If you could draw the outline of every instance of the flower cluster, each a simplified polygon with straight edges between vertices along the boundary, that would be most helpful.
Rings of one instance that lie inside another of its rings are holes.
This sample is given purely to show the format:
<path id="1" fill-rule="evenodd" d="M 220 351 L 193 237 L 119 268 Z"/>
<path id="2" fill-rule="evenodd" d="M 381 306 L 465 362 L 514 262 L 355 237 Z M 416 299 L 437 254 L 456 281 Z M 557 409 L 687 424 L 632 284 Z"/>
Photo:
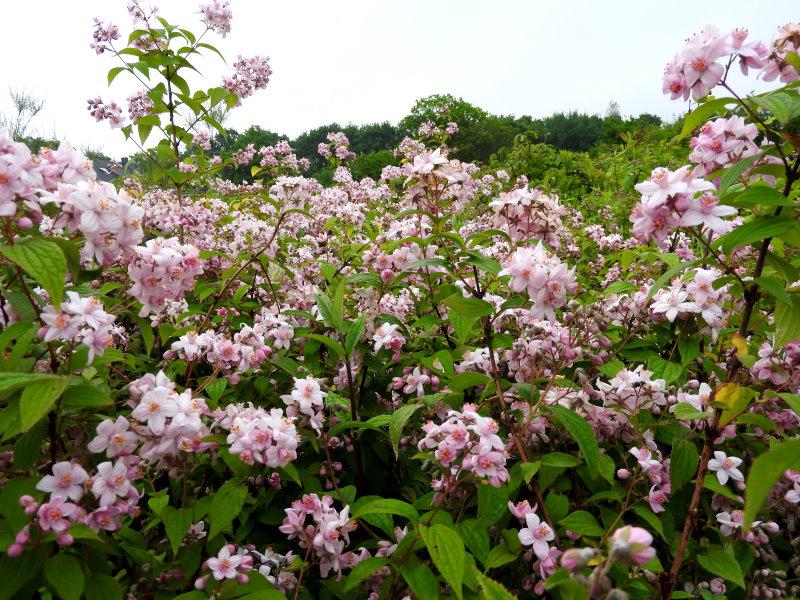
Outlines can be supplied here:
<path id="1" fill-rule="evenodd" d="M 95 532 L 120 530 L 122 516 L 138 516 L 140 493 L 132 483 L 140 476 L 136 458 L 129 460 L 120 459 L 113 463 L 109 461 L 100 463 L 95 474 L 91 476 L 82 466 L 74 462 L 63 461 L 55 463 L 49 475 L 45 475 L 36 485 L 36 489 L 50 495 L 46 501 L 39 503 L 29 495 L 20 496 L 19 502 L 26 515 L 34 517 L 33 521 L 27 525 L 17 534 L 14 542 L 7 549 L 9 556 L 19 556 L 24 550 L 25 545 L 31 541 L 33 527 L 42 534 L 54 533 L 59 546 L 69 546 L 75 542 L 69 528 L 74 524 L 85 525 Z M 89 491 L 93 497 L 94 501 L 86 499 Z"/>
<path id="2" fill-rule="evenodd" d="M 349 141 L 346 135 L 342 132 L 328 132 L 327 137 L 328 143 L 321 142 L 318 146 L 318 152 L 322 157 L 327 158 L 333 157 L 341 161 L 346 161 L 355 158 L 355 154 L 349 148 Z"/>
<path id="3" fill-rule="evenodd" d="M 148 94 L 147 90 L 141 90 L 128 97 L 128 115 L 130 120 L 134 121 L 144 116 L 151 115 L 154 108 L 154 103 Z"/>
<path id="4" fill-rule="evenodd" d="M 558 248 L 560 244 L 558 235 L 563 229 L 561 218 L 566 211 L 560 206 L 558 196 L 546 194 L 535 188 L 531 189 L 526 186 L 502 193 L 489 204 L 495 211 L 494 226 L 507 232 L 516 243 L 534 238 L 546 242 L 551 248 Z"/>
<path id="5" fill-rule="evenodd" d="M 142 225 L 144 212 L 142 208 L 134 204 L 133 200 L 125 190 L 117 190 L 112 184 L 91 179 L 59 185 L 55 192 L 44 197 L 59 206 L 60 212 L 53 221 L 47 220 L 39 227 L 43 230 L 65 227 L 81 232 L 86 237 L 86 243 L 82 249 L 82 253 L 85 258 L 93 258 L 103 265 L 110 264 L 122 256 L 128 256 L 135 246 L 141 242 L 144 236 Z"/>
<path id="6" fill-rule="evenodd" d="M 641 201 L 634 207 L 629 220 L 633 223 L 632 232 L 643 244 L 653 240 L 661 247 L 665 247 L 669 236 L 676 228 L 700 226 L 718 234 L 726 232 L 729 225 L 721 217 L 737 214 L 737 210 L 732 207 L 719 204 L 719 199 L 712 193 L 715 189 L 713 183 L 697 177 L 688 165 L 674 171 L 661 167 L 654 169 L 649 179 L 634 186 L 642 195 Z"/>
<path id="7" fill-rule="evenodd" d="M 121 128 L 124 122 L 124 118 L 122 114 L 122 108 L 114 102 L 107 104 L 103 102 L 100 96 L 87 100 L 87 107 L 92 117 L 98 122 L 107 120 L 112 128 Z"/>
<path id="8" fill-rule="evenodd" d="M 729 298 L 727 285 L 715 287 L 713 283 L 723 276 L 717 269 L 709 269 L 697 268 L 695 272 L 694 279 L 684 286 L 682 282 L 678 281 L 668 288 L 658 290 L 653 297 L 653 302 L 650 309 L 654 316 L 663 315 L 669 322 L 673 322 L 678 317 L 684 318 L 693 313 L 699 314 L 712 330 L 715 338 L 724 323 L 724 304 Z"/>
<path id="9" fill-rule="evenodd" d="M 109 42 L 119 39 L 119 30 L 117 26 L 109 23 L 105 23 L 94 17 L 93 41 L 89 46 L 94 49 L 96 54 L 102 54 L 107 50 L 112 49 Z"/>
<path id="10" fill-rule="evenodd" d="M 287 406 L 286 414 L 290 417 L 303 418 L 303 424 L 308 424 L 319 434 L 324 421 L 324 399 L 328 394 L 322 390 L 319 382 L 312 377 L 305 378 L 294 378 L 294 386 L 290 394 L 282 395 L 281 398 Z"/>
<path id="11" fill-rule="evenodd" d="M 745 29 L 736 29 L 730 32 L 721 32 L 714 27 L 709 26 L 688 40 L 685 47 L 666 67 L 663 79 L 663 93 L 671 95 L 672 99 L 682 98 L 687 99 L 691 96 L 696 99 L 704 98 L 722 79 L 727 68 L 717 60 L 729 55 L 738 56 L 742 72 L 747 74 L 749 68 L 759 69 L 763 67 L 769 51 L 762 42 L 744 43 L 749 33 Z"/>
<path id="12" fill-rule="evenodd" d="M 45 342 L 59 340 L 69 343 L 81 343 L 88 348 L 88 363 L 92 362 L 95 356 L 102 355 L 106 349 L 113 345 L 113 324 L 116 317 L 104 311 L 102 303 L 95 297 L 87 297 L 81 298 L 77 292 L 67 291 L 68 301 L 61 304 L 60 311 L 52 305 L 46 305 L 40 316 L 45 325 L 38 332 Z"/>
<path id="13" fill-rule="evenodd" d="M 345 548 L 349 541 L 349 533 L 355 530 L 356 525 L 349 517 L 349 506 L 345 506 L 340 512 L 333 507 L 333 498 L 325 495 L 321 499 L 315 494 L 306 494 L 299 500 L 293 501 L 291 507 L 285 509 L 286 516 L 279 530 L 288 536 L 289 540 L 297 539 L 301 548 L 311 551 L 318 562 L 321 576 L 326 578 L 332 570 L 340 579 L 343 566 L 341 559 Z"/>
<path id="14" fill-rule="evenodd" d="M 229 2 L 226 0 L 214 0 L 212 3 L 200 5 L 200 10 L 203 16 L 203 21 L 210 30 L 214 31 L 224 38 L 231 30 L 232 12 L 229 7 Z"/>
<path id="15" fill-rule="evenodd" d="M 230 453 L 239 456 L 243 462 L 250 464 L 261 463 L 272 468 L 283 467 L 297 458 L 297 450 L 300 440 L 293 422 L 294 418 L 284 416 L 283 410 L 276 408 L 268 410 L 250 405 L 230 404 L 218 412 L 225 416 L 219 417 L 219 425 L 230 432 L 227 438 Z"/>
<path id="16" fill-rule="evenodd" d="M 478 414 L 474 405 L 464 404 L 462 411 L 448 410 L 445 421 L 438 425 L 431 421 L 422 426 L 426 436 L 417 444 L 420 451 L 435 449 L 434 458 L 454 479 L 464 470 L 496 487 L 508 480 L 508 472 L 505 467 L 507 456 L 505 445 L 497 433 L 499 428 L 495 420 Z M 434 480 L 433 489 L 441 493 L 449 483 L 446 474 L 438 483 Z"/>
<path id="17" fill-rule="evenodd" d="M 758 147 L 754 141 L 759 133 L 755 125 L 746 123 L 742 117 L 733 116 L 729 118 L 720 118 L 707 122 L 700 128 L 697 136 L 691 138 L 690 145 L 692 151 L 689 156 L 689 161 L 700 166 L 694 171 L 694 175 L 700 177 L 714 172 L 758 152 Z"/>
<path id="18" fill-rule="evenodd" d="M 197 248 L 190 244 L 181 244 L 177 238 L 155 238 L 147 241 L 144 246 L 136 246 L 134 250 L 135 254 L 128 266 L 128 274 L 133 284 L 129 290 L 130 294 L 142 304 L 139 316 L 146 316 L 152 312 L 159 313 L 168 301 L 182 298 L 186 291 L 191 290 L 194 286 L 196 277 L 203 273 L 203 264 Z"/>
<path id="19" fill-rule="evenodd" d="M 272 74 L 268 57 L 257 56 L 246 58 L 239 56 L 237 61 L 234 64 L 234 74 L 223 79 L 223 86 L 227 91 L 235 94 L 240 102 L 251 95 L 256 91 L 266 87 Z"/>
<path id="20" fill-rule="evenodd" d="M 152 462 L 173 457 L 182 452 L 203 452 L 212 445 L 202 440 L 210 434 L 209 428 L 201 418 L 210 412 L 204 400 L 193 395 L 189 388 L 180 394 L 175 388 L 175 384 L 161 371 L 156 375 L 148 374 L 132 382 L 129 387 L 132 411 L 130 416 L 141 424 L 135 431 L 144 442 L 139 452 L 142 459 Z M 98 437 L 104 440 L 108 436 L 98 430 Z M 115 444 L 117 438 L 109 437 Z M 103 442 L 98 442 L 97 446 L 102 446 Z"/>
<path id="21" fill-rule="evenodd" d="M 567 293 L 574 293 L 577 288 L 577 281 L 575 277 L 575 269 L 570 269 L 557 257 L 547 251 L 540 241 L 535 247 L 522 247 L 517 250 L 503 263 L 500 275 L 510 275 L 508 286 L 516 292 L 526 291 L 532 302 L 531 314 L 534 319 L 545 319 L 556 320 L 555 309 L 565 306 Z"/>

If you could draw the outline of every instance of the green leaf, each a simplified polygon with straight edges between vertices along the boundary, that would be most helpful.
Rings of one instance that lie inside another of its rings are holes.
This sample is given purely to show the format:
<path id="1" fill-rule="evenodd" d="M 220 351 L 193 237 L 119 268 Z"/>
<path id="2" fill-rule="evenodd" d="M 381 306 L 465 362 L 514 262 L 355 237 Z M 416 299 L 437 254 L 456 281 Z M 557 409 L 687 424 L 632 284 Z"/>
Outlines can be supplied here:
<path id="1" fill-rule="evenodd" d="M 790 342 L 800 338 L 800 299 L 796 295 L 792 295 L 790 303 L 780 302 L 776 302 L 774 317 L 775 325 L 775 339 L 774 348 L 777 350 Z"/>
<path id="2" fill-rule="evenodd" d="M 428 527 L 422 526 L 418 528 L 434 564 L 459 599 L 463 598 L 462 591 L 462 585 L 466 558 L 463 542 L 458 534 L 450 528 L 442 524 L 437 523 Z"/>
<path id="3" fill-rule="evenodd" d="M 63 406 L 70 409 L 94 408 L 106 406 L 113 404 L 113 403 L 108 393 L 98 385 L 88 384 L 80 384 L 67 387 L 62 396 Z"/>
<path id="4" fill-rule="evenodd" d="M 73 283 L 78 281 L 80 275 L 81 265 L 80 250 L 74 242 L 63 238 L 55 237 L 48 237 L 47 240 L 52 242 L 59 246 L 66 259 Z"/>
<path id="5" fill-rule="evenodd" d="M 137 316 L 132 316 L 132 320 L 137 323 L 138 328 L 145 346 L 146 356 L 150 356 L 153 347 L 154 339 L 154 333 L 150 321 Z"/>
<path id="6" fill-rule="evenodd" d="M 60 598 L 64 600 L 79 600 L 84 590 L 84 574 L 80 562 L 76 556 L 71 554 L 56 554 L 47 559 L 44 565 L 44 570 L 45 576 L 48 582 L 54 589 Z"/>
<path id="7" fill-rule="evenodd" d="M 318 341 L 326 346 L 335 353 L 337 357 L 343 357 L 345 353 L 344 349 L 340 342 L 331 338 L 327 336 L 315 334 L 305 334 L 304 337 Z"/>
<path id="8" fill-rule="evenodd" d="M 484 523 L 476 519 L 465 519 L 458 524 L 459 529 L 465 544 L 472 554 L 476 556 L 484 564 L 490 552 L 490 542 L 487 529 Z"/>
<path id="9" fill-rule="evenodd" d="M 670 482 L 673 491 L 678 491 L 683 485 L 692 480 L 697 472 L 699 461 L 699 454 L 694 443 L 682 438 L 678 438 L 673 442 L 670 465 Z"/>
<path id="10" fill-rule="evenodd" d="M 599 449 L 594 431 L 584 418 L 579 415 L 574 411 L 560 406 L 553 406 L 548 409 L 551 413 L 567 430 L 577 443 L 583 455 L 589 469 L 590 474 L 594 477 L 599 474 L 599 460 L 598 462 Z"/>
<path id="11" fill-rule="evenodd" d="M 352 324 L 348 330 L 345 340 L 345 346 L 346 356 L 350 357 L 353 353 L 353 351 L 360 340 L 363 334 L 365 327 L 366 313 L 362 312 L 356 320 Z"/>
<path id="12" fill-rule="evenodd" d="M 779 90 L 760 96 L 754 96 L 753 99 L 756 103 L 768 109 L 777 119 L 783 123 L 787 123 L 800 115 L 800 96 L 794 93 Z"/>
<path id="13" fill-rule="evenodd" d="M 721 98 L 710 100 L 701 104 L 685 117 L 683 126 L 681 132 L 675 139 L 675 141 L 682 139 L 689 135 L 696 129 L 707 121 L 712 117 L 722 113 L 728 112 L 725 107 L 736 102 L 735 98 Z"/>
<path id="14" fill-rule="evenodd" d="M 369 514 L 392 514 L 402 516 L 413 522 L 419 520 L 419 515 L 417 511 L 411 504 L 397 499 L 380 498 L 361 505 L 353 512 L 352 517 L 356 519 Z"/>
<path id="15" fill-rule="evenodd" d="M 403 577 L 411 589 L 418 598 L 428 600 L 435 600 L 439 598 L 438 589 L 438 584 L 435 576 L 431 570 L 427 565 L 416 560 L 412 559 L 400 565 L 400 571 Z"/>
<path id="16" fill-rule="evenodd" d="M 717 549 L 711 550 L 697 556 L 698 563 L 707 571 L 712 574 L 720 577 L 735 584 L 744 590 L 745 584 L 740 566 L 736 558 L 732 555 L 721 549 Z"/>
<path id="17" fill-rule="evenodd" d="M 800 464 L 800 439 L 794 439 L 778 443 L 755 459 L 751 465 L 747 479 L 745 498 L 743 530 L 747 531 L 766 500 L 768 495 L 774 486 L 788 469 L 797 469 Z"/>
<path id="18" fill-rule="evenodd" d="M 188 508 L 177 509 L 171 506 L 166 506 L 161 513 L 161 518 L 164 524 L 167 536 L 170 542 L 173 554 L 177 554 L 180 545 L 189 529 L 192 524 L 192 509 Z"/>
<path id="19" fill-rule="evenodd" d="M 785 216 L 762 216 L 743 224 L 730 232 L 713 241 L 712 246 L 721 248 L 723 252 L 728 252 L 733 249 L 781 235 L 794 227 L 795 219 Z"/>
<path id="20" fill-rule="evenodd" d="M 558 522 L 567 529 L 578 534 L 594 537 L 598 537 L 604 535 L 605 531 L 599 524 L 595 517 L 588 512 L 579 510 L 572 513 Z"/>
<path id="21" fill-rule="evenodd" d="M 11 558 L 4 555 L 0 560 L 0 583 L 0 600 L 10 600 L 20 597 L 16 594 L 20 590 L 39 573 L 42 567 L 42 560 L 38 553 L 34 551 L 29 551 L 19 557 Z M 30 597 L 26 595 L 23 597 Z"/>
<path id="22" fill-rule="evenodd" d="M 767 207 L 790 206 L 795 202 L 786 197 L 779 191 L 772 187 L 764 185 L 753 185 L 726 202 L 736 207 L 742 207 L 763 206 Z"/>
<path id="23" fill-rule="evenodd" d="M 487 302 L 478 298 L 466 297 L 459 293 L 455 293 L 444 300 L 444 303 L 454 311 L 464 317 L 471 319 L 492 315 L 495 311 L 494 306 Z"/>
<path id="24" fill-rule="evenodd" d="M 89 572 L 86 576 L 84 593 L 87 600 L 122 600 L 123 596 L 123 589 L 119 582 L 112 576 L 103 574 Z"/>
<path id="25" fill-rule="evenodd" d="M 389 427 L 389 435 L 395 456 L 399 456 L 399 445 L 404 426 L 415 411 L 422 407 L 421 403 L 402 406 L 393 412 Z"/>
<path id="26" fill-rule="evenodd" d="M 468 388 L 480 385 L 486 385 L 492 382 L 491 378 L 486 375 L 485 374 L 473 371 L 467 371 L 456 374 L 451 380 L 448 387 L 454 392 L 460 392 Z"/>
<path id="27" fill-rule="evenodd" d="M 127 70 L 127 68 L 123 66 L 115 67 L 109 70 L 107 75 L 108 85 L 110 86 L 119 73 L 123 71 Z"/>
<path id="28" fill-rule="evenodd" d="M 755 155 L 745 158 L 730 166 L 724 169 L 722 173 L 716 194 L 719 198 L 723 197 L 730 186 L 738 181 L 745 171 L 761 157 L 762 153 L 757 153 Z"/>
<path id="29" fill-rule="evenodd" d="M 0 372 L 0 394 L 9 393 L 27 386 L 31 384 L 52 381 L 56 381 L 65 379 L 64 377 L 56 375 L 41 373 L 27 373 L 5 372 Z"/>
<path id="30" fill-rule="evenodd" d="M 0 253 L 20 267 L 46 290 L 53 305 L 59 307 L 63 296 L 67 267 L 67 261 L 59 246 L 52 242 L 39 238 L 27 239 L 12 246 L 8 245 L 0 246 Z"/>
<path id="31" fill-rule="evenodd" d="M 356 587 L 365 579 L 374 573 L 388 563 L 387 558 L 376 556 L 364 560 L 354 567 L 347 577 L 345 584 L 345 590 L 349 591 Z"/>
<path id="32" fill-rule="evenodd" d="M 337 330 L 341 328 L 342 324 L 341 318 L 336 318 L 339 316 L 334 314 L 333 304 L 330 298 L 324 293 L 319 293 L 315 295 L 317 307 L 325 323 L 330 327 Z"/>
<path id="33" fill-rule="evenodd" d="M 65 378 L 52 379 L 31 384 L 24 388 L 20 399 L 21 431 L 26 431 L 48 413 L 67 386 L 69 379 Z"/>
<path id="34" fill-rule="evenodd" d="M 573 468 L 583 463 L 580 459 L 573 455 L 560 452 L 554 452 L 541 456 L 541 466 L 544 466 L 560 468 Z"/>
<path id="35" fill-rule="evenodd" d="M 208 514 L 208 519 L 211 526 L 209 536 L 209 541 L 232 523 L 234 518 L 241 512 L 247 497 L 247 488 L 239 484 L 235 481 L 227 481 L 214 496 Z"/>
<path id="36" fill-rule="evenodd" d="M 480 586 L 481 595 L 479 596 L 484 600 L 515 600 L 515 596 L 510 593 L 503 585 L 487 577 L 475 568 L 474 572 Z"/>
<path id="37" fill-rule="evenodd" d="M 674 414 L 677 419 L 684 420 L 696 420 L 705 419 L 711 416 L 711 412 L 705 412 L 697 410 L 695 407 L 687 402 L 680 402 L 674 405 Z"/>

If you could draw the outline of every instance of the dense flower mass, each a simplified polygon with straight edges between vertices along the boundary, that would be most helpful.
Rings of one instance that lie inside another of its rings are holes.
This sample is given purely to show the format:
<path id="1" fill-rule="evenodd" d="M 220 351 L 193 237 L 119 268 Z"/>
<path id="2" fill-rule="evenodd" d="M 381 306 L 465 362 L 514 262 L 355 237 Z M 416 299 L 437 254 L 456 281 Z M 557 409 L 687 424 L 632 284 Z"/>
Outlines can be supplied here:
<path id="1" fill-rule="evenodd" d="M 666 67 L 664 93 L 699 102 L 682 126 L 637 124 L 587 153 L 556 151 L 530 130 L 482 162 L 465 160 L 485 139 L 491 119 L 449 95 L 421 100 L 388 139 L 383 125 L 310 133 L 291 143 L 257 127 L 233 136 L 220 119 L 269 82 L 272 70 L 266 57 L 239 58 L 221 85 L 193 90 L 202 61 L 217 54 L 209 39 L 231 33 L 231 3 L 213 0 L 198 7 L 199 32 L 173 25 L 155 9 L 130 0 L 133 33 L 95 19 L 92 49 L 115 58 L 107 79 L 136 81 L 126 107 L 92 98 L 91 116 L 120 129 L 141 151 L 123 167 L 101 169 L 68 144 L 34 151 L 10 134 L 0 133 L 0 586 L 0 598 L 128 599 L 337 598 L 341 600 L 518 598 L 643 599 L 794 598 L 800 594 L 800 255 L 798 234 L 800 27 L 785 24 L 770 45 L 752 39 L 746 29 L 702 29 Z M 774 89 L 751 96 L 734 91 L 731 68 L 773 83 Z"/>

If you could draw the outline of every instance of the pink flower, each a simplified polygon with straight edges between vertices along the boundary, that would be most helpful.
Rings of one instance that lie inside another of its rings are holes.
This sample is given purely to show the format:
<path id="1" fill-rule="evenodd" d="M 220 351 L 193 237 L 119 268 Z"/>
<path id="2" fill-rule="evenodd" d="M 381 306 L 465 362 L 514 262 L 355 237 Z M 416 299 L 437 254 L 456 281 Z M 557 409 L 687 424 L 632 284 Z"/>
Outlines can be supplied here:
<path id="1" fill-rule="evenodd" d="M 93 478 L 92 491 L 99 500 L 100 506 L 108 506 L 114 503 L 117 497 L 126 498 L 131 490 L 131 483 L 128 478 L 128 467 L 124 462 L 119 461 L 112 465 L 109 460 L 98 465 L 97 469 L 98 471 L 97 475 Z"/>
<path id="2" fill-rule="evenodd" d="M 176 400 L 176 395 L 173 390 L 165 387 L 156 387 L 145 394 L 134 410 L 132 411 L 131 416 L 139 421 L 146 422 L 151 431 L 156 435 L 160 435 L 163 431 L 166 423 L 166 418 L 175 416 L 178 412 L 178 406 Z"/>
<path id="3" fill-rule="evenodd" d="M 209 558 L 206 562 L 206 566 L 211 570 L 213 575 L 216 580 L 229 579 L 233 579 L 237 577 L 237 569 L 242 562 L 242 556 L 231 554 L 231 545 L 225 545 L 220 550 L 217 557 Z"/>
<path id="4" fill-rule="evenodd" d="M 77 505 L 67 502 L 65 498 L 61 496 L 55 496 L 48 502 L 41 505 L 38 510 L 37 513 L 39 527 L 44 531 L 51 531 L 60 532 L 65 531 L 70 525 L 70 521 L 66 518 L 73 515 L 78 509 Z"/>
<path id="5" fill-rule="evenodd" d="M 539 559 L 544 559 L 548 557 L 549 553 L 549 546 L 548 542 L 554 540 L 554 533 L 550 526 L 546 523 L 542 522 L 536 513 L 531 512 L 526 514 L 525 518 L 527 526 L 519 531 L 518 537 L 521 544 L 527 546 L 532 546 L 534 552 Z"/>
<path id="6" fill-rule="evenodd" d="M 83 497 L 84 489 L 82 484 L 88 480 L 88 473 L 79 465 L 65 461 L 53 464 L 52 475 L 47 475 L 35 485 L 37 490 L 50 493 L 52 498 L 59 497 L 76 501 Z"/>
<path id="7" fill-rule="evenodd" d="M 95 438 L 89 442 L 87 447 L 91 452 L 98 453 L 105 451 L 108 458 L 112 458 L 124 454 L 128 454 L 134 451 L 136 448 L 138 437 L 134 432 L 129 430 L 130 425 L 127 419 L 120 415 L 116 420 L 106 419 L 99 424 L 96 430 L 97 434 Z"/>
<path id="8" fill-rule="evenodd" d="M 644 529 L 638 527 L 626 526 L 615 531 L 610 540 L 610 551 L 612 556 L 621 562 L 634 566 L 639 565 L 644 565 L 654 558 L 655 554 L 655 550 L 652 546 L 653 540 L 652 535 Z"/>
<path id="9" fill-rule="evenodd" d="M 697 198 L 690 199 L 688 209 L 682 214 L 681 218 L 680 225 L 684 227 L 688 227 L 700 225 L 716 233 L 722 233 L 726 231 L 727 223 L 720 218 L 724 216 L 732 216 L 738 213 L 737 209 L 730 206 L 720 205 L 717 197 L 710 192 L 706 192 Z"/>

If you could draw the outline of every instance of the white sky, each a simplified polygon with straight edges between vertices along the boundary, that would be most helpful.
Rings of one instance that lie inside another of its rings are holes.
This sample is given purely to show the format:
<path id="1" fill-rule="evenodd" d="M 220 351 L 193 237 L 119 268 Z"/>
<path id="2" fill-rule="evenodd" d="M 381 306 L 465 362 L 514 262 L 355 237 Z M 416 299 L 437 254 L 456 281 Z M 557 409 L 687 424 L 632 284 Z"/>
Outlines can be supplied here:
<path id="1" fill-rule="evenodd" d="M 220 47 L 230 63 L 238 55 L 268 54 L 274 73 L 268 88 L 245 100 L 243 106 L 232 113 L 225 126 L 241 130 L 252 124 L 292 136 L 310 128 L 337 120 L 340 124 L 400 120 L 418 98 L 434 93 L 452 93 L 496 114 L 543 116 L 573 109 L 602 115 L 611 99 L 618 101 L 624 115 L 652 112 L 668 119 L 686 108 L 660 93 L 662 68 L 689 35 L 711 22 L 722 28 L 748 26 L 752 37 L 769 42 L 778 26 L 797 18 L 798 0 L 760 0 L 757 10 L 750 0 L 334 0 L 298 1 L 232 0 L 233 30 L 224 41 L 215 35 L 209 41 Z M 0 43 L 0 111 L 9 109 L 8 87 L 23 88 L 47 99 L 45 109 L 35 124 L 35 130 L 117 157 L 136 151 L 118 131 L 93 121 L 86 110 L 86 99 L 99 95 L 126 108 L 125 98 L 140 87 L 119 78 L 109 91 L 105 72 L 115 64 L 110 54 L 96 56 L 90 47 L 93 16 L 118 24 L 125 38 L 132 27 L 123 0 L 27 0 L 3 0 L 3 27 Z M 198 0 L 161 0 L 159 12 L 171 22 L 199 30 Z M 198 66 L 206 78 L 205 87 L 217 85 L 229 69 L 210 53 Z M 745 91 L 762 88 L 752 78 L 742 85 Z"/>

